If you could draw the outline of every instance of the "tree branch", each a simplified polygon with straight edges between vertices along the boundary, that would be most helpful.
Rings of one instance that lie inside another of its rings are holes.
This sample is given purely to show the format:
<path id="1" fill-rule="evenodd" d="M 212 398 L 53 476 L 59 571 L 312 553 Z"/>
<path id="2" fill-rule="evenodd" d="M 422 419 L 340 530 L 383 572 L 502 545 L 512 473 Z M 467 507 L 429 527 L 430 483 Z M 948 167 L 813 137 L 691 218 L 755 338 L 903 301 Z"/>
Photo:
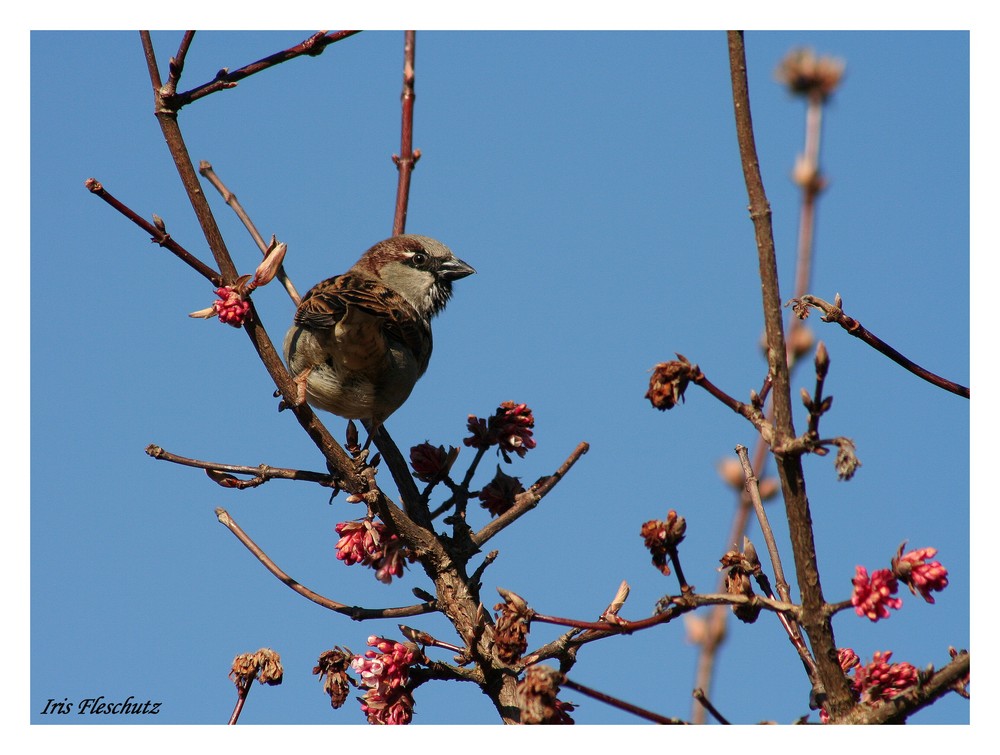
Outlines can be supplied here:
<path id="1" fill-rule="evenodd" d="M 729 53 L 736 129 L 758 252 L 769 368 L 773 383 L 772 396 L 774 415 L 774 448 L 794 439 L 790 385 L 770 209 L 761 177 L 753 132 L 743 33 L 731 30 L 728 34 Z M 774 454 L 785 503 L 802 605 L 802 625 L 809 637 L 831 714 L 835 716 L 847 711 L 854 703 L 848 683 L 838 663 L 832 625 L 823 610 L 824 602 L 801 457 L 797 454 Z"/>
<path id="2" fill-rule="evenodd" d="M 162 93 L 171 100 L 170 105 L 175 111 L 192 102 L 220 90 L 235 87 L 239 81 L 274 66 L 303 55 L 316 56 L 322 53 L 328 45 L 359 33 L 357 30 L 328 33 L 322 31 L 318 32 L 297 45 L 271 55 L 233 71 L 224 68 L 220 69 L 213 80 L 180 94 L 169 92 Z"/>
<path id="3" fill-rule="evenodd" d="M 262 464 L 258 466 L 233 465 L 210 462 L 180 456 L 167 451 L 152 443 L 144 451 L 154 459 L 167 461 L 181 465 L 204 469 L 208 472 L 210 477 L 224 487 L 252 487 L 272 479 L 285 479 L 312 482 L 328 487 L 336 487 L 336 479 L 329 474 L 299 470 L 273 467 Z M 255 476 L 252 481 L 245 481 L 230 477 L 229 474 L 247 474 Z M 222 477 L 220 473 L 227 473 Z"/>
<path id="4" fill-rule="evenodd" d="M 415 53 L 416 31 L 406 31 L 404 38 L 404 57 L 403 86 L 401 96 L 402 113 L 400 154 L 391 156 L 398 170 L 398 182 L 393 227 L 393 236 L 405 233 L 411 177 L 415 166 L 420 157 L 420 150 L 413 150 L 413 123 L 415 100 Z"/>
<path id="5" fill-rule="evenodd" d="M 490 522 L 472 536 L 473 543 L 477 546 L 481 546 L 505 528 L 536 506 L 547 493 L 564 477 L 579 458 L 589 450 L 589 443 L 581 442 L 554 474 L 546 478 L 522 493 L 516 496 L 514 505 L 508 510 Z"/>
<path id="6" fill-rule="evenodd" d="M 970 395 L 969 388 L 936 375 L 910 360 L 863 326 L 855 319 L 846 315 L 842 309 L 839 294 L 832 304 L 812 295 L 805 294 L 788 302 L 801 320 L 808 316 L 809 308 L 813 307 L 823 312 L 821 319 L 825 322 L 835 322 L 848 332 L 920 378 L 938 387 L 968 399 Z"/>
<path id="7" fill-rule="evenodd" d="M 906 690 L 892 699 L 884 702 L 875 708 L 859 705 L 854 708 L 844 717 L 834 722 L 844 724 L 885 724 L 904 723 L 907 718 L 956 688 L 970 673 L 970 654 L 966 651 L 960 653 L 949 663 L 931 676 L 929 680 Z"/>
<path id="8" fill-rule="evenodd" d="M 300 584 L 278 567 L 232 518 L 224 509 L 218 507 L 215 511 L 220 523 L 227 527 L 248 550 L 275 576 L 292 590 L 323 607 L 347 616 L 356 621 L 374 619 L 399 618 L 435 612 L 439 610 L 435 600 L 411 606 L 391 608 L 371 609 L 343 604 L 320 595 Z"/>

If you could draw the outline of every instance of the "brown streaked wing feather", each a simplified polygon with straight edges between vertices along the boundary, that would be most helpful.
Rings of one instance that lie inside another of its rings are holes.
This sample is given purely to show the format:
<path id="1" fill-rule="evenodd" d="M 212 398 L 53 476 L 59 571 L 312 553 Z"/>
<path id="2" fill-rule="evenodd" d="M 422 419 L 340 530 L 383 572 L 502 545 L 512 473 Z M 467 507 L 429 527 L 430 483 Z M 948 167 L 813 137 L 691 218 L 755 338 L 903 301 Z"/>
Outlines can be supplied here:
<path id="1" fill-rule="evenodd" d="M 383 319 L 382 329 L 388 337 L 406 345 L 417 357 L 421 365 L 421 371 L 425 369 L 430 358 L 432 345 L 430 329 L 412 306 L 402 296 L 378 281 L 351 273 L 347 273 L 319 283 L 308 291 L 297 309 L 294 322 L 298 325 L 317 331 L 332 329 L 343 318 L 348 305 L 366 313 Z"/>

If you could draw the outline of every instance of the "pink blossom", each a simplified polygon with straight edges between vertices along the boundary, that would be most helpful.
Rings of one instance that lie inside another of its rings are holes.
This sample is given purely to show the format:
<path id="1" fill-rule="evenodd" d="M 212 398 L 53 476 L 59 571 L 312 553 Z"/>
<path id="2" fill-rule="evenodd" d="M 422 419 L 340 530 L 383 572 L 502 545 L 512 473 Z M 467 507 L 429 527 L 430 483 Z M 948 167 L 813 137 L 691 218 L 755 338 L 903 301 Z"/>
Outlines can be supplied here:
<path id="1" fill-rule="evenodd" d="M 873 622 L 890 617 L 889 608 L 898 610 L 902 604 L 901 599 L 890 597 L 898 591 L 898 583 L 890 570 L 886 569 L 875 570 L 869 579 L 867 569 L 862 566 L 856 566 L 856 575 L 852 580 L 854 590 L 851 600 L 858 616 L 865 616 Z"/>
<path id="2" fill-rule="evenodd" d="M 395 725 L 408 724 L 412 720 L 413 698 L 407 686 L 409 679 L 409 666 L 414 662 L 414 654 L 407 646 L 382 637 L 370 636 L 367 643 L 377 650 L 367 650 L 363 656 L 355 656 L 350 666 L 361 678 L 360 686 L 368 689 L 361 701 L 363 711 L 371 724 L 384 724 Z"/>
<path id="3" fill-rule="evenodd" d="M 240 327 L 251 305 L 236 290 L 228 286 L 222 286 L 213 292 L 221 298 L 215 301 L 212 306 L 221 321 L 235 327 Z"/>
<path id="4" fill-rule="evenodd" d="M 336 546 L 338 560 L 342 560 L 347 565 L 361 564 L 375 570 L 377 580 L 389 585 L 393 577 L 401 578 L 407 560 L 414 560 L 403 542 L 397 535 L 388 533 L 386 526 L 382 522 L 363 520 L 355 522 L 341 522 L 336 525 L 336 531 L 341 537 Z"/>
<path id="5" fill-rule="evenodd" d="M 895 577 L 907 585 L 913 595 L 919 594 L 929 603 L 935 603 L 934 599 L 929 592 L 936 591 L 941 591 L 948 585 L 947 570 L 937 561 L 926 562 L 937 554 L 937 549 L 932 547 L 918 549 L 902 554 L 904 544 L 899 549 L 896 555 L 892 560 L 892 571 Z"/>
<path id="6" fill-rule="evenodd" d="M 892 664 L 888 662 L 892 655 L 891 651 L 880 652 L 876 650 L 871 663 L 855 669 L 851 687 L 860 697 L 860 701 L 870 705 L 894 698 L 918 682 L 918 670 L 911 664 L 905 662 Z"/>

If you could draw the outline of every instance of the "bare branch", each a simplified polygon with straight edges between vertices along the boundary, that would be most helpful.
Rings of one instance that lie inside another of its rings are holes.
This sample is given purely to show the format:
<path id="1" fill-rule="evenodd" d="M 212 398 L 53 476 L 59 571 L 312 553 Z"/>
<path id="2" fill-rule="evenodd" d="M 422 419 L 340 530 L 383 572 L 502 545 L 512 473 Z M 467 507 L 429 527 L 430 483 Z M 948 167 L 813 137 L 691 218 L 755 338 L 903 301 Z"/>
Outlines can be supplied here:
<path id="1" fill-rule="evenodd" d="M 180 259 L 216 286 L 221 285 L 222 279 L 219 273 L 212 269 L 174 241 L 164 229 L 148 222 L 109 193 L 100 182 L 93 178 L 89 178 L 85 182 L 86 188 L 145 231 L 150 234 L 152 241 L 172 252 Z"/>
<path id="2" fill-rule="evenodd" d="M 884 702 L 875 708 L 862 705 L 858 705 L 842 718 L 834 721 L 836 723 L 861 724 L 879 724 L 904 723 L 907 718 L 946 694 L 956 690 L 956 686 L 970 675 L 970 655 L 966 650 L 955 656 L 953 660 L 922 683 L 908 689 L 892 699 Z"/>
<path id="3" fill-rule="evenodd" d="M 515 503 L 511 508 L 489 523 L 471 537 L 473 542 L 476 546 L 481 546 L 516 520 L 535 507 L 548 492 L 564 477 L 579 458 L 589 450 L 589 443 L 581 442 L 554 474 L 545 478 L 515 498 Z"/>
<path id="4" fill-rule="evenodd" d="M 167 451 L 152 443 L 145 450 L 148 455 L 155 459 L 167 461 L 181 465 L 204 469 L 209 472 L 213 479 L 224 487 L 245 487 L 246 485 L 237 484 L 250 482 L 227 477 L 220 479 L 210 473 L 243 474 L 253 475 L 255 484 L 260 484 L 271 479 L 279 479 L 298 480 L 316 483 L 328 487 L 336 487 L 336 479 L 329 474 L 299 470 L 273 467 L 263 464 L 256 466 L 233 465 L 210 462 L 180 456 Z"/>
<path id="5" fill-rule="evenodd" d="M 770 209 L 759 168 L 752 123 L 743 33 L 731 30 L 728 34 L 730 66 L 737 135 L 758 253 L 769 368 L 773 383 L 774 438 L 772 449 L 794 438 L 789 374 Z M 853 703 L 850 687 L 836 660 L 836 647 L 832 625 L 823 610 L 824 603 L 801 457 L 797 454 L 776 454 L 777 469 L 781 483 L 795 560 L 798 585 L 802 601 L 802 623 L 809 637 L 831 713 L 835 716 L 846 711 Z"/>
<path id="6" fill-rule="evenodd" d="M 399 235 L 405 232 L 410 185 L 412 172 L 420 156 L 420 150 L 413 150 L 413 123 L 415 99 L 415 53 L 416 31 L 406 31 L 404 38 L 404 57 L 403 86 L 401 96 L 402 114 L 400 154 L 391 156 L 398 170 L 398 182 L 393 227 L 393 235 Z"/>
<path id="7" fill-rule="evenodd" d="M 202 160 L 199 164 L 199 173 L 211 183 L 245 226 L 255 243 L 263 254 L 267 254 L 271 244 L 265 241 L 238 200 L 235 194 L 230 191 L 215 172 L 212 165 L 207 161 Z M 298 306 L 301 301 L 301 297 L 281 265 L 276 275 L 286 290 L 295 305 Z"/>
<path id="8" fill-rule="evenodd" d="M 299 44 L 232 71 L 224 68 L 219 71 L 213 80 L 180 94 L 162 93 L 170 98 L 170 107 L 175 111 L 192 102 L 220 90 L 235 87 L 239 81 L 274 66 L 304 55 L 316 56 L 322 53 L 328 45 L 359 33 L 355 30 L 329 33 L 319 31 Z"/>
<path id="9" fill-rule="evenodd" d="M 426 602 L 418 605 L 392 608 L 370 609 L 347 605 L 327 598 L 303 586 L 278 567 L 229 515 L 223 508 L 217 508 L 215 512 L 220 522 L 229 529 L 246 548 L 276 577 L 297 593 L 322 606 L 336 612 L 347 616 L 356 621 L 372 619 L 399 618 L 435 612 L 439 610 L 436 602 Z"/>
<path id="10" fill-rule="evenodd" d="M 667 717 L 637 706 L 571 680 L 563 675 L 562 686 L 576 691 L 624 711 L 628 712 L 655 723 L 669 725 L 685 725 L 686 721 L 676 718 Z"/>
<path id="11" fill-rule="evenodd" d="M 720 724 L 729 725 L 730 723 L 715 707 L 707 697 L 702 688 L 696 688 L 692 693 L 695 700 L 699 702 Z"/>
<path id="12" fill-rule="evenodd" d="M 863 326 L 855 319 L 846 315 L 841 307 L 841 301 L 838 294 L 833 304 L 809 294 L 788 301 L 799 318 L 804 318 L 808 316 L 809 307 L 813 307 L 823 312 L 821 319 L 825 322 L 835 322 L 848 332 L 920 378 L 936 386 L 965 398 L 971 398 L 969 388 L 936 375 L 910 360 Z"/>

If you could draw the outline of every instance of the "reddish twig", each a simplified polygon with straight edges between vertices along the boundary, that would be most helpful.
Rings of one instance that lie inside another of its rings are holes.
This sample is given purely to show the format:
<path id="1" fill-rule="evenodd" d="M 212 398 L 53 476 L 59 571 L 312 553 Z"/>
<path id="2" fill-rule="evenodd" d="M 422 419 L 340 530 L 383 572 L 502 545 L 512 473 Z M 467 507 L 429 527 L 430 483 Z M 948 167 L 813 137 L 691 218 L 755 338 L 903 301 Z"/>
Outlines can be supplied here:
<path id="1" fill-rule="evenodd" d="M 85 182 L 85 187 L 92 193 L 102 199 L 113 208 L 144 230 L 149 233 L 153 242 L 168 250 L 216 286 L 221 285 L 222 279 L 220 274 L 201 261 L 174 241 L 165 230 L 147 221 L 106 191 L 102 184 L 94 178 L 88 178 Z"/>
<path id="2" fill-rule="evenodd" d="M 730 723 L 715 707 L 710 701 L 702 688 L 696 688 L 693 692 L 693 698 L 697 701 L 721 724 L 726 725 L 730 725 Z"/>
<path id="3" fill-rule="evenodd" d="M 304 55 L 316 56 L 322 53 L 328 45 L 359 33 L 356 29 L 330 33 L 319 31 L 299 44 L 232 71 L 225 68 L 220 69 L 213 80 L 182 93 L 163 92 L 169 98 L 171 110 L 178 110 L 194 101 L 221 90 L 235 87 L 239 81 L 274 66 Z"/>
<path id="4" fill-rule="evenodd" d="M 413 150 L 413 123 L 415 99 L 415 53 L 416 31 L 406 31 L 404 38 L 404 59 L 403 82 L 401 97 L 401 140 L 400 153 L 391 156 L 398 170 L 398 181 L 393 226 L 393 235 L 399 235 L 405 232 L 411 176 L 416 163 L 420 157 L 420 150 Z"/>
<path id="5" fill-rule="evenodd" d="M 658 724 L 671 725 L 686 725 L 684 720 L 664 716 L 632 704 L 571 680 L 563 675 L 561 686 L 571 689 L 612 706 Z"/>
<path id="6" fill-rule="evenodd" d="M 227 725 L 236 725 L 243 709 L 248 694 L 252 686 L 253 678 L 246 678 L 238 681 L 236 685 L 238 697 L 234 710 Z"/>
<path id="7" fill-rule="evenodd" d="M 842 302 L 838 294 L 832 304 L 812 295 L 805 294 L 788 302 L 801 320 L 808 316 L 809 308 L 813 307 L 823 312 L 821 319 L 825 322 L 835 322 L 848 332 L 920 378 L 940 388 L 966 398 L 970 398 L 970 388 L 941 377 L 916 364 L 889 345 L 863 326 L 855 319 L 846 315 L 841 307 Z"/>

